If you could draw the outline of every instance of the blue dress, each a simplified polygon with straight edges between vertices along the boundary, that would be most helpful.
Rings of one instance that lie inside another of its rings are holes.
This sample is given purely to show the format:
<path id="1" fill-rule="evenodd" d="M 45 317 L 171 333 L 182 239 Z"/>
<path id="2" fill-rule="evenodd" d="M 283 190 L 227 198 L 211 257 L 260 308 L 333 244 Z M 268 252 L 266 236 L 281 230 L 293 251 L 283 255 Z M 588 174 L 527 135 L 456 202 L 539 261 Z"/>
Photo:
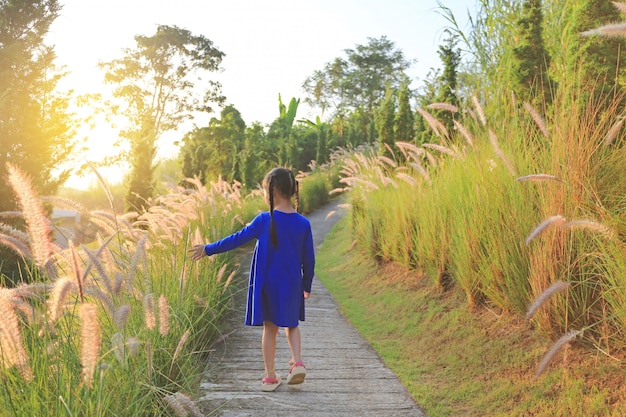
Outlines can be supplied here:
<path id="1" fill-rule="evenodd" d="M 257 215 L 251 223 L 238 232 L 205 246 L 206 255 L 211 255 L 228 251 L 240 246 L 256 238 L 257 240 L 252 259 L 249 281 L 245 324 L 255 326 L 262 325 L 264 321 L 269 321 L 280 327 L 296 327 L 300 321 L 305 321 L 304 297 L 303 292 L 311 292 L 312 280 L 314 275 L 315 257 L 311 228 L 308 219 L 298 213 L 285 213 L 274 209 L 274 222 L 278 244 L 275 248 L 270 242 L 270 213 L 266 212 Z"/>

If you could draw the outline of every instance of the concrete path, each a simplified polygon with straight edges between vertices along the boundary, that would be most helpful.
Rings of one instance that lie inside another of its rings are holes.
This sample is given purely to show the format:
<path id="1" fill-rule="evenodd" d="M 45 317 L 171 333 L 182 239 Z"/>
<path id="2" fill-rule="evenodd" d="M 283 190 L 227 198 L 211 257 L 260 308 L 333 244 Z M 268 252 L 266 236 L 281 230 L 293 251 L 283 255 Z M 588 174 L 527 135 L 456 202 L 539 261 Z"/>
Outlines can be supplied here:
<path id="1" fill-rule="evenodd" d="M 301 385 L 287 386 L 284 381 L 289 369 L 290 352 L 282 329 L 277 340 L 276 371 L 283 379 L 283 384 L 274 392 L 266 393 L 261 391 L 260 382 L 264 370 L 261 351 L 262 327 L 243 327 L 245 298 L 243 291 L 236 301 L 235 310 L 229 319 L 228 337 L 210 354 L 196 405 L 207 415 L 229 417 L 247 417 L 251 416 L 274 417 L 292 416 L 307 417 L 326 417 L 330 416 L 355 417 L 422 417 L 426 416 L 393 373 L 388 369 L 374 350 L 346 320 L 339 311 L 336 302 L 325 287 L 319 281 L 314 280 L 311 298 L 306 301 L 306 321 L 301 323 L 302 345 L 302 358 L 307 367 L 306 381 Z M 308 216 L 311 221 L 316 251 L 328 232 L 345 211 L 338 207 L 339 202 L 333 202 Z M 243 260 L 239 279 L 247 283 L 249 256 Z"/>

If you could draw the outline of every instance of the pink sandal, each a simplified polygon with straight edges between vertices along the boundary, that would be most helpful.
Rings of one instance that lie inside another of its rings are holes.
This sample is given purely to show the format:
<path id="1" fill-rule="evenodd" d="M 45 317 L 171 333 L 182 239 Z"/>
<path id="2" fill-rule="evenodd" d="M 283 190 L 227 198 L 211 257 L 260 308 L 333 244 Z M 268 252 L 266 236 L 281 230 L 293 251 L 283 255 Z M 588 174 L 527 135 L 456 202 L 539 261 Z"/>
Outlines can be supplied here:
<path id="1" fill-rule="evenodd" d="M 293 364 L 287 378 L 287 385 L 294 385 L 303 383 L 306 375 L 306 368 L 302 362 L 298 361 Z"/>
<path id="2" fill-rule="evenodd" d="M 262 383 L 261 387 L 262 391 L 267 392 L 271 392 L 276 390 L 281 383 L 281 379 L 279 377 L 273 378 L 267 377 L 262 378 Z"/>

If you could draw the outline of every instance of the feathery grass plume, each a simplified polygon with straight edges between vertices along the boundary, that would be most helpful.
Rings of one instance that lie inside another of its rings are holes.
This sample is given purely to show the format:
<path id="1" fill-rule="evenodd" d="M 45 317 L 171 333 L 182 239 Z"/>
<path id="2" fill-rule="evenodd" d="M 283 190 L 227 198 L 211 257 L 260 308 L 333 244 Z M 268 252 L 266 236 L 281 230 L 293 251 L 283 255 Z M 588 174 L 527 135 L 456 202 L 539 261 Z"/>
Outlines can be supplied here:
<path id="1" fill-rule="evenodd" d="M 624 118 L 620 116 L 619 120 L 614 123 L 607 133 L 603 141 L 604 146 L 610 146 L 618 135 L 624 123 Z"/>
<path id="2" fill-rule="evenodd" d="M 452 150 L 451 149 L 441 145 L 434 144 L 428 143 L 426 143 L 422 145 L 423 147 L 435 150 L 439 152 L 447 154 L 455 158 L 457 158 L 458 155 Z"/>
<path id="3" fill-rule="evenodd" d="M 186 330 L 181 337 L 179 341 L 172 357 L 172 362 L 170 368 L 170 372 L 173 365 L 173 364 L 179 356 L 182 351 L 183 348 L 190 335 L 190 331 Z"/>
<path id="4" fill-rule="evenodd" d="M 380 161 L 394 168 L 398 166 L 397 165 L 395 161 L 390 158 L 383 155 L 378 155 L 377 158 Z"/>
<path id="5" fill-rule="evenodd" d="M 168 394 L 163 397 L 165 402 L 174 413 L 178 417 L 188 417 L 188 413 L 183 406 L 179 401 L 177 397 L 172 394 Z"/>
<path id="6" fill-rule="evenodd" d="M 123 305 L 122 305 L 116 309 L 113 315 L 114 322 L 119 329 L 123 329 L 125 325 L 131 309 L 129 305 L 125 304 Z"/>
<path id="7" fill-rule="evenodd" d="M 539 308 L 554 294 L 558 292 L 567 290 L 571 284 L 560 280 L 554 283 L 539 295 L 533 303 L 529 308 L 526 314 L 526 319 L 530 319 Z"/>
<path id="8" fill-rule="evenodd" d="M 610 228 L 600 223 L 590 220 L 573 220 L 575 221 L 570 221 L 562 225 L 563 228 L 578 229 L 584 229 L 592 231 L 600 234 L 608 238 L 615 238 L 615 233 Z"/>
<path id="9" fill-rule="evenodd" d="M 96 271 L 97 271 L 101 281 L 109 294 L 113 294 L 114 290 L 113 284 L 106 270 L 98 258 L 97 254 L 86 247 L 81 245 L 82 249 L 87 255 L 90 261 L 83 273 L 83 283 L 92 266 L 95 267 Z"/>
<path id="10" fill-rule="evenodd" d="M 139 349 L 140 344 L 140 340 L 136 337 L 130 337 L 126 339 L 126 345 L 128 348 L 128 356 L 131 357 L 136 355 Z"/>
<path id="11" fill-rule="evenodd" d="M 132 288 L 134 284 L 134 280 L 136 276 L 137 269 L 140 261 L 145 256 L 145 252 L 146 244 L 148 238 L 148 234 L 144 233 L 142 237 L 137 244 L 134 255 L 132 256 L 128 270 L 127 278 L 126 283 L 128 289 Z"/>
<path id="12" fill-rule="evenodd" d="M 91 296 L 100 301 L 102 305 L 106 308 L 107 312 L 111 314 L 116 310 L 113 301 L 109 295 L 104 292 L 99 288 L 95 286 L 91 285 L 84 288 L 84 293 Z"/>
<path id="13" fill-rule="evenodd" d="M 515 176 L 516 174 L 515 170 L 512 164 L 501 149 L 500 149 L 497 137 L 493 131 L 489 129 L 489 135 L 491 143 L 494 149 L 495 154 L 501 159 L 511 174 Z"/>
<path id="14" fill-rule="evenodd" d="M 101 334 L 97 314 L 97 305 L 90 303 L 82 303 L 79 308 L 79 313 L 81 321 L 81 341 L 80 360 L 82 367 L 82 374 L 83 381 L 88 387 L 92 387 L 93 377 L 97 363 L 101 345 Z"/>
<path id="15" fill-rule="evenodd" d="M 470 146 L 473 147 L 474 145 L 473 138 L 469 131 L 465 128 L 462 124 L 455 120 L 453 120 L 453 123 L 455 127 L 462 135 Z"/>
<path id="16" fill-rule="evenodd" d="M 27 234 L 20 230 L 14 228 L 4 223 L 0 223 L 0 233 L 11 236 L 19 240 L 26 246 L 28 246 L 29 240 L 28 234 Z"/>
<path id="17" fill-rule="evenodd" d="M 224 264 L 219 270 L 216 276 L 216 283 L 220 283 L 225 273 L 225 271 L 228 265 L 226 264 Z"/>
<path id="18" fill-rule="evenodd" d="M 32 380 L 32 372 L 29 367 L 27 354 L 24 345 L 19 323 L 19 318 L 15 311 L 15 306 L 9 291 L 3 289 L 0 293 L 0 313 L 3 317 L 0 321 L 0 354 L 5 367 L 7 368 L 16 366 L 24 379 L 28 381 Z"/>
<path id="19" fill-rule="evenodd" d="M 441 140 L 446 140 L 444 139 L 448 137 L 448 133 L 444 125 L 435 118 L 429 113 L 421 108 L 417 108 L 417 112 L 421 114 L 424 118 L 431 129 Z"/>
<path id="20" fill-rule="evenodd" d="M 176 392 L 174 395 L 178 401 L 183 407 L 186 411 L 190 412 L 192 417 L 204 417 L 204 415 L 190 397 L 180 392 Z"/>
<path id="21" fill-rule="evenodd" d="M 121 332 L 116 332 L 111 338 L 111 348 L 115 356 L 119 363 L 125 363 L 125 354 L 124 337 Z"/>
<path id="22" fill-rule="evenodd" d="M 45 267 L 52 254 L 52 244 L 49 227 L 49 221 L 46 216 L 43 207 L 34 190 L 31 179 L 27 176 L 16 166 L 7 162 L 8 180 L 17 197 L 18 206 L 21 208 L 25 222 L 26 222 L 33 255 L 36 265 L 41 268 Z"/>
<path id="23" fill-rule="evenodd" d="M 230 284 L 233 278 L 236 274 L 238 270 L 236 269 L 231 272 L 226 281 L 223 288 L 222 293 L 224 293 Z"/>
<path id="24" fill-rule="evenodd" d="M 458 107 L 448 103 L 442 102 L 438 102 L 436 103 L 432 103 L 426 106 L 427 108 L 431 109 L 440 110 L 444 110 L 448 111 L 452 113 L 457 113 L 458 111 Z"/>
<path id="25" fill-rule="evenodd" d="M 582 32 L 581 31 L 581 35 L 587 37 L 597 36 L 601 36 L 607 38 L 623 37 L 626 36 L 626 22 L 619 22 L 605 25 Z"/>
<path id="26" fill-rule="evenodd" d="M 539 224 L 530 234 L 526 239 L 524 243 L 528 244 L 536 237 L 543 233 L 549 226 L 554 225 L 559 226 L 565 224 L 566 220 L 563 216 L 559 215 L 555 215 L 548 218 Z"/>
<path id="27" fill-rule="evenodd" d="M 330 211 L 325 217 L 325 220 L 327 220 L 336 214 L 336 210 L 334 210 Z"/>
<path id="28" fill-rule="evenodd" d="M 33 256 L 31 252 L 29 247 L 21 240 L 13 236 L 1 233 L 0 234 L 0 244 L 9 248 L 25 259 L 33 259 Z"/>
<path id="29" fill-rule="evenodd" d="M 620 2 L 615 2 L 615 1 L 611 3 L 615 6 L 613 7 L 617 8 L 621 13 L 625 13 L 626 15 L 626 3 Z"/>
<path id="30" fill-rule="evenodd" d="M 539 114 L 535 108 L 528 102 L 524 102 L 523 105 L 525 109 L 531 116 L 542 133 L 546 138 L 549 137 L 549 134 L 547 126 L 543 118 Z"/>
<path id="31" fill-rule="evenodd" d="M 545 354 L 537 368 L 535 376 L 537 378 L 544 373 L 547 367 L 554 357 L 559 350 L 564 346 L 569 343 L 577 336 L 583 332 L 579 330 L 574 330 L 565 334 L 558 339 L 547 353 Z"/>
<path id="32" fill-rule="evenodd" d="M 555 181 L 560 183 L 564 183 L 563 181 L 556 177 L 552 175 L 546 174 L 531 174 L 525 176 L 519 177 L 515 179 L 516 182 L 531 181 L 544 181 L 546 180 L 551 181 Z"/>
<path id="33" fill-rule="evenodd" d="M 438 164 L 437 160 L 432 153 L 425 151 L 425 155 L 430 165 L 435 167 L 439 165 Z"/>
<path id="34" fill-rule="evenodd" d="M 144 309 L 144 316 L 146 327 L 150 330 L 154 329 L 156 325 L 156 320 L 153 297 L 151 293 L 146 293 L 143 299 Z"/>
<path id="35" fill-rule="evenodd" d="M 170 317 L 169 312 L 169 308 L 167 298 L 161 294 L 158 301 L 159 309 L 159 333 L 164 336 L 169 333 L 169 319 Z"/>
<path id="36" fill-rule="evenodd" d="M 340 188 L 335 188 L 329 192 L 329 196 L 331 196 L 342 193 L 342 192 L 346 191 L 346 188 L 344 188 L 338 187 Z"/>
<path id="37" fill-rule="evenodd" d="M 405 173 L 399 172 L 397 174 L 396 172 L 396 177 L 402 180 L 411 185 L 417 185 L 417 182 L 415 178 Z"/>
<path id="38" fill-rule="evenodd" d="M 70 293 L 75 287 L 75 281 L 69 277 L 64 277 L 56 280 L 50 297 L 48 301 L 48 315 L 50 323 L 52 324 L 56 322 L 60 316 L 65 306 L 66 301 Z"/>
<path id="39" fill-rule="evenodd" d="M 473 94 L 472 99 L 475 107 L 479 117 L 480 121 L 483 126 L 486 126 L 486 119 L 485 114 L 477 96 Z"/>
<path id="40" fill-rule="evenodd" d="M 430 177 L 428 173 L 420 164 L 416 163 L 410 163 L 410 166 L 414 168 L 426 181 L 430 181 Z"/>

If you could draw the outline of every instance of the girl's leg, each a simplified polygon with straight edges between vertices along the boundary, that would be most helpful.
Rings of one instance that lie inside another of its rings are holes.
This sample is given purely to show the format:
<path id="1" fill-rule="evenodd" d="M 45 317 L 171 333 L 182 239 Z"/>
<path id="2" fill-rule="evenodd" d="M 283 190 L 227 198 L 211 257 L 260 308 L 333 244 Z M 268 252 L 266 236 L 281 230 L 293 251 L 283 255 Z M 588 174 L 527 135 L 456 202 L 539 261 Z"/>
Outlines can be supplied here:
<path id="1" fill-rule="evenodd" d="M 262 350 L 266 376 L 270 378 L 276 378 L 275 368 L 276 337 L 278 332 L 278 327 L 273 323 L 265 320 L 262 341 Z"/>
<path id="2" fill-rule="evenodd" d="M 291 350 L 293 363 L 291 367 L 290 372 L 287 378 L 287 384 L 291 385 L 300 384 L 304 381 L 306 374 L 306 370 L 301 358 L 301 339 L 299 327 L 291 327 L 286 329 L 287 339 Z"/>
<path id="3" fill-rule="evenodd" d="M 288 343 L 291 351 L 292 357 L 290 362 L 292 363 L 301 362 L 301 337 L 299 327 L 294 327 L 286 328 L 286 334 Z"/>

